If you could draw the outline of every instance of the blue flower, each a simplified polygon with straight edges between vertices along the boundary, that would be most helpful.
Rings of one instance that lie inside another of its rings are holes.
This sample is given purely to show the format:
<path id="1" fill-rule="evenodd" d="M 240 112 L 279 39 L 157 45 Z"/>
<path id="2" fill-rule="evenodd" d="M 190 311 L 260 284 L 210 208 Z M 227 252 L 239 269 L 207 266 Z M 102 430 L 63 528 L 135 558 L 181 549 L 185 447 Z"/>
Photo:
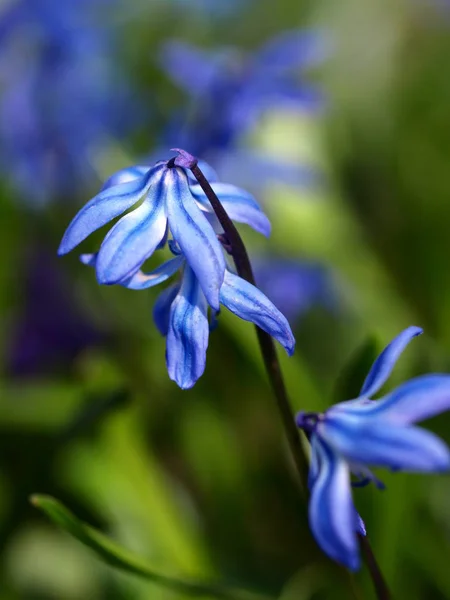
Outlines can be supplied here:
<path id="1" fill-rule="evenodd" d="M 161 64 L 173 81 L 187 92 L 195 103 L 193 117 L 189 119 L 176 119 L 168 135 L 175 135 L 179 138 L 173 141 L 178 145 L 190 147 L 194 154 L 204 156 L 213 152 L 232 149 L 235 145 L 237 138 L 250 130 L 266 110 L 275 106 L 292 106 L 315 111 L 323 105 L 323 98 L 316 89 L 298 80 L 294 74 L 322 60 L 325 53 L 325 45 L 320 35 L 315 32 L 294 30 L 283 33 L 271 39 L 257 52 L 252 55 L 243 56 L 236 48 L 211 52 L 200 50 L 184 42 L 174 41 L 166 43 L 163 49 Z"/>
<path id="2" fill-rule="evenodd" d="M 359 567 L 358 543 L 356 533 L 365 533 L 361 528 L 361 521 L 352 503 L 350 475 L 354 474 L 359 480 L 355 485 L 364 485 L 372 481 L 379 487 L 383 486 L 372 473 L 369 467 L 380 466 L 396 471 L 401 470 L 417 472 L 446 472 L 450 470 L 450 450 L 437 436 L 412 424 L 442 412 L 450 408 L 450 376 L 438 374 L 423 375 L 404 383 L 378 401 L 370 399 L 386 381 L 401 353 L 412 338 L 422 333 L 419 327 L 409 327 L 400 334 L 387 346 L 374 363 L 364 383 L 359 398 L 333 405 L 325 414 L 298 413 L 297 424 L 306 432 L 311 442 L 311 461 L 309 479 L 311 494 L 309 512 L 310 525 L 318 543 L 329 556 L 354 571 Z"/>
<path id="3" fill-rule="evenodd" d="M 106 0 L 87 1 L 83 0 L 18 0 L 9 4 L 0 15 L 0 82 L 2 90 L 0 97 L 0 160 L 5 172 L 17 188 L 22 191 L 24 200 L 42 204 L 58 198 L 71 196 L 92 174 L 92 155 L 108 136 L 125 134 L 135 122 L 136 104 L 127 91 L 125 82 L 113 58 L 112 30 L 105 25 L 104 15 L 100 25 L 96 20 L 95 10 Z"/>
<path id="4" fill-rule="evenodd" d="M 218 221 L 200 186 L 180 167 L 174 166 L 172 161 L 159 161 L 152 167 L 136 166 L 116 172 L 105 184 L 102 190 L 75 217 L 64 235 L 58 253 L 64 254 L 70 251 L 93 232 L 135 206 L 133 210 L 120 218 L 106 236 L 96 256 L 96 275 L 100 284 L 116 284 L 129 280 L 138 272 L 143 264 L 156 250 L 164 245 L 169 232 L 177 243 L 197 278 L 209 305 L 217 311 L 219 307 L 219 292 L 225 276 L 225 259 L 221 244 L 217 237 Z M 261 233 L 268 235 L 270 231 L 270 223 L 252 196 L 239 188 L 212 180 L 211 185 L 231 219 L 248 224 Z M 210 167 L 206 167 L 206 174 L 214 178 L 214 173 Z"/>
<path id="5" fill-rule="evenodd" d="M 151 287 L 163 282 L 180 270 L 182 271 L 181 280 L 165 289 L 155 302 L 153 313 L 156 326 L 162 335 L 166 337 L 166 360 L 169 377 L 183 389 L 191 388 L 204 372 L 210 327 L 215 325 L 217 310 L 211 310 L 210 319 L 208 315 L 208 301 L 200 281 L 175 242 L 169 242 L 175 257 L 148 274 L 139 271 L 120 284 L 130 289 L 139 290 Z M 220 303 L 243 320 L 252 322 L 278 340 L 290 355 L 294 352 L 295 340 L 287 320 L 260 290 L 235 274 L 227 266 L 219 295 Z M 81 256 L 82 262 L 94 267 L 98 258 L 94 254 Z"/>

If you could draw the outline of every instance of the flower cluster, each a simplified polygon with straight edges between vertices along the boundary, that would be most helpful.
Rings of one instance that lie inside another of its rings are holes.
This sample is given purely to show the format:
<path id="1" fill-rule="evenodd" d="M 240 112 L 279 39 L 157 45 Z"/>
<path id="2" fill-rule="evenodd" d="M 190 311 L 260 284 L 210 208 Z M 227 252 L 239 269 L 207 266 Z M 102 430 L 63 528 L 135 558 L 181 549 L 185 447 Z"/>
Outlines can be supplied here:
<path id="1" fill-rule="evenodd" d="M 137 106 L 127 91 L 123 76 L 118 82 L 119 67 L 112 59 L 113 30 L 106 25 L 104 14 L 100 20 L 94 12 L 102 5 L 111 9 L 111 4 L 103 1 L 65 0 L 58 2 L 46 0 L 18 0 L 6 4 L 0 15 L 0 42 L 2 49 L 0 60 L 0 159 L 5 172 L 18 190 L 23 191 L 24 201 L 40 204 L 69 195 L 88 179 L 91 172 L 91 157 L 95 148 L 103 143 L 105 136 L 123 134 L 133 124 Z"/>
<path id="2" fill-rule="evenodd" d="M 318 543 L 329 556 L 352 570 L 356 570 L 359 565 L 359 558 L 357 534 L 365 535 L 365 528 L 353 505 L 351 486 L 359 486 L 374 482 L 377 487 L 384 487 L 369 468 L 379 466 L 389 468 L 394 471 L 435 472 L 450 472 L 450 450 L 437 436 L 411 424 L 450 409 L 450 376 L 438 374 L 420 376 L 401 385 L 376 402 L 371 398 L 387 380 L 398 358 L 411 339 L 423 332 L 419 327 L 409 327 L 394 339 L 375 361 L 364 383 L 359 397 L 333 406 L 323 414 L 300 412 L 297 417 L 297 425 L 305 431 L 311 443 L 311 461 L 309 479 L 311 494 L 309 511 L 310 525 Z M 358 479 L 352 485 L 351 480 L 352 474 Z"/>
<path id="3" fill-rule="evenodd" d="M 287 320 L 273 304 L 255 287 L 233 273 L 227 265 L 223 247 L 220 225 L 202 189 L 183 167 L 187 154 L 179 150 L 180 158 L 157 162 L 153 167 L 135 166 L 118 172 L 107 181 L 100 192 L 76 215 L 63 237 L 58 254 L 68 253 L 93 232 L 133 208 L 118 220 L 106 236 L 98 252 L 94 254 L 82 255 L 82 262 L 95 267 L 98 282 L 104 284 L 118 284 L 134 290 L 148 288 L 163 282 L 178 271 L 182 272 L 181 281 L 163 292 L 155 306 L 154 315 L 156 323 L 162 334 L 167 336 L 167 364 L 170 377 L 182 388 L 192 387 L 204 371 L 209 330 L 208 309 L 213 320 L 221 304 L 243 319 L 253 322 L 276 338 L 291 355 L 295 342 Z M 251 226 L 257 231 L 266 235 L 270 234 L 270 223 L 253 197 L 235 186 L 219 182 L 212 168 L 204 164 L 204 169 L 213 189 L 231 219 Z M 156 250 L 164 247 L 167 243 L 175 256 L 151 273 L 145 274 L 141 269 L 144 263 Z"/>

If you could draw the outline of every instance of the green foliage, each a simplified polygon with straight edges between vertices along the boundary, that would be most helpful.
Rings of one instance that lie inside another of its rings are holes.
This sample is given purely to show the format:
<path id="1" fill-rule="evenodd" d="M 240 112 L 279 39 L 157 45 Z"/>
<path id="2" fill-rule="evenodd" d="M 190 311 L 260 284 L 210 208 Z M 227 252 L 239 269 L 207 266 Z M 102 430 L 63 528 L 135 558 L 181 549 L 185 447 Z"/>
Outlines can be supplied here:
<path id="1" fill-rule="evenodd" d="M 129 552 L 94 528 L 87 525 L 74 516 L 68 509 L 55 499 L 49 496 L 39 495 L 34 495 L 29 499 L 33 505 L 44 512 L 54 523 L 93 551 L 103 561 L 111 566 L 144 578 L 159 585 L 189 596 L 199 597 L 211 597 L 226 600 L 262 600 L 266 597 L 237 590 L 224 588 L 213 584 L 203 583 L 173 578 L 159 573 L 146 565 L 145 561 Z"/>

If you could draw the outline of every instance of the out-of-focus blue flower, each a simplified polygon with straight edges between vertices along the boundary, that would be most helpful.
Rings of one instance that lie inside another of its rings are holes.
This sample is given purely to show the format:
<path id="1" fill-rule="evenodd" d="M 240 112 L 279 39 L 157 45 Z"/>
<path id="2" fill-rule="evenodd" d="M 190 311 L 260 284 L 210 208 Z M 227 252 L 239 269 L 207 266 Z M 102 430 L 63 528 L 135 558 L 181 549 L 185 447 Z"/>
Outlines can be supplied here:
<path id="1" fill-rule="evenodd" d="M 123 134 L 134 121 L 136 105 L 127 91 L 114 57 L 111 31 L 104 23 L 112 5 L 100 0 L 93 2 L 69 0 L 13 0 L 0 14 L 0 42 L 2 49 L 0 60 L 0 161 L 7 176 L 22 193 L 24 201 L 45 202 L 70 195 L 92 174 L 91 159 L 93 152 L 104 140 L 105 136 Z M 106 9 L 100 21 L 95 13 L 101 6 Z"/>
<path id="2" fill-rule="evenodd" d="M 101 343 L 104 337 L 77 307 L 63 273 L 55 263 L 55 258 L 39 245 L 33 244 L 27 252 L 21 270 L 21 279 L 25 286 L 21 295 L 24 304 L 11 329 L 5 359 L 7 372 L 18 377 L 34 376 L 47 370 L 54 373 L 56 364 L 61 366 L 69 364 L 85 349 Z"/>
<path id="3" fill-rule="evenodd" d="M 140 290 L 158 285 L 182 269 L 181 281 L 171 285 L 162 292 L 156 301 L 153 312 L 155 323 L 162 335 L 167 337 L 166 346 L 166 360 L 169 376 L 183 389 L 191 388 L 204 372 L 210 327 L 208 315 L 208 301 L 200 281 L 177 245 L 171 242 L 170 246 L 175 257 L 148 274 L 137 272 L 121 284 L 129 289 Z M 295 340 L 287 320 L 260 290 L 230 271 L 227 266 L 220 289 L 219 302 L 240 318 L 255 324 L 275 338 L 285 348 L 289 355 L 294 352 Z M 98 256 L 93 254 L 80 257 L 84 263 L 95 267 Z M 217 311 L 212 310 L 210 316 L 214 324 Z"/>
<path id="4" fill-rule="evenodd" d="M 200 186 L 180 167 L 176 166 L 177 158 L 169 161 L 161 161 L 152 167 L 135 166 L 119 171 L 106 182 L 101 192 L 90 201 L 75 217 L 65 233 L 58 251 L 60 255 L 69 252 L 93 232 L 136 205 L 134 209 L 123 216 L 112 228 L 106 236 L 96 256 L 96 272 L 99 283 L 106 284 L 122 283 L 132 278 L 154 251 L 164 245 L 169 233 L 178 244 L 192 270 L 195 274 L 210 306 L 217 311 L 219 307 L 219 292 L 225 276 L 225 260 L 221 244 L 217 238 L 218 221 Z M 231 219 L 248 224 L 261 233 L 268 235 L 270 231 L 270 223 L 253 197 L 243 190 L 231 185 L 212 180 L 211 185 Z M 214 173 L 208 165 L 205 172 L 214 178 Z"/>
<path id="5" fill-rule="evenodd" d="M 352 501 L 350 475 L 354 474 L 360 481 L 354 485 L 363 485 L 372 481 L 380 487 L 380 483 L 368 467 L 377 466 L 386 467 L 394 471 L 402 470 L 420 472 L 445 472 L 450 470 L 450 450 L 438 437 L 412 424 L 450 409 L 450 375 L 435 374 L 419 376 L 401 385 L 378 401 L 370 399 L 386 381 L 401 353 L 412 338 L 422 333 L 419 327 L 409 327 L 400 334 L 387 346 L 374 363 L 364 383 L 359 397 L 333 406 L 323 414 L 300 412 L 297 417 L 297 423 L 307 434 L 311 442 L 311 461 L 309 479 L 311 494 L 309 512 L 310 526 L 321 548 L 332 558 L 353 570 L 359 567 L 358 543 L 356 533 L 365 534 Z"/>
<path id="6" fill-rule="evenodd" d="M 258 257 L 251 260 L 257 284 L 261 289 L 274 303 L 288 319 L 291 324 L 295 323 L 314 306 L 321 306 L 328 310 L 335 309 L 338 301 L 337 296 L 337 291 L 330 272 L 327 268 L 319 264 L 312 264 L 298 260 L 275 257 Z"/>
<path id="7" fill-rule="evenodd" d="M 215 150 L 224 150 L 233 147 L 237 138 L 254 126 L 264 111 L 275 106 L 289 106 L 309 110 L 316 110 L 323 104 L 323 98 L 316 89 L 302 81 L 298 76 L 308 67 L 322 60 L 325 51 L 323 39 L 316 32 L 295 30 L 278 35 L 273 38 L 252 55 L 244 56 L 235 48 L 209 52 L 179 41 L 167 42 L 163 48 L 161 63 L 164 69 L 174 82 L 185 90 L 194 102 L 194 114 L 191 127 L 187 124 L 184 134 L 189 138 L 187 146 L 197 155 L 204 155 Z"/>

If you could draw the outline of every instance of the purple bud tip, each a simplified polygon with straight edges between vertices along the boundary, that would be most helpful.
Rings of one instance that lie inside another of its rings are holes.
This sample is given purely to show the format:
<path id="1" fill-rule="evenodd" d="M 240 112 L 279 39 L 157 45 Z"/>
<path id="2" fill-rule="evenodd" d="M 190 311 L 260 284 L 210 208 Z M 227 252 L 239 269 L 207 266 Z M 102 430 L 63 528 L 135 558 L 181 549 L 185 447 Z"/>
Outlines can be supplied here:
<path id="1" fill-rule="evenodd" d="M 296 416 L 295 421 L 297 426 L 302 429 L 308 434 L 313 432 L 316 427 L 320 417 L 317 413 L 307 413 L 301 410 Z"/>
<path id="2" fill-rule="evenodd" d="M 179 156 L 176 157 L 174 161 L 175 165 L 184 168 L 190 169 L 196 166 L 198 162 L 196 158 L 184 150 L 177 148 L 172 148 L 171 151 L 177 152 Z"/>

